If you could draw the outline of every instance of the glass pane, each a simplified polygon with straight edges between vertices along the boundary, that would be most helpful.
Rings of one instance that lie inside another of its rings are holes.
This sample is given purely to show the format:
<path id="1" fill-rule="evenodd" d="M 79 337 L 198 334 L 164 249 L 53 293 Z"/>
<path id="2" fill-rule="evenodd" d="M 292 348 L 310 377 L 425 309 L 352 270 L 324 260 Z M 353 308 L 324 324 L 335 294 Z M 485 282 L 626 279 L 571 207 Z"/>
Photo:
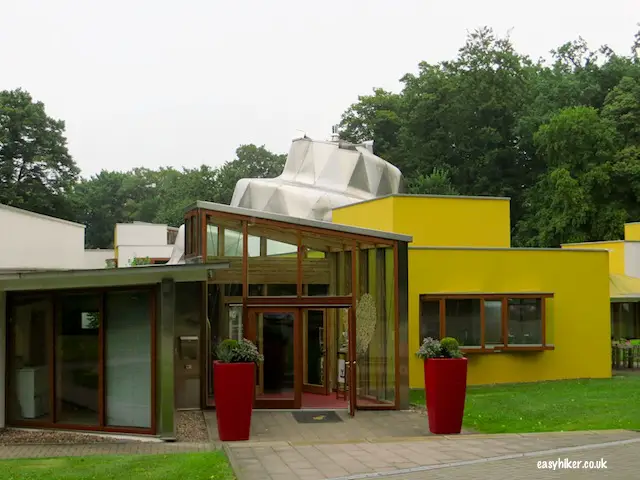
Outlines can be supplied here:
<path id="1" fill-rule="evenodd" d="M 445 302 L 445 316 L 446 336 L 456 338 L 461 346 L 481 346 L 481 334 L 480 299 L 447 299 Z"/>
<path id="2" fill-rule="evenodd" d="M 301 240 L 303 249 L 303 255 L 302 267 L 303 283 L 309 285 L 309 289 L 305 295 L 316 296 L 324 296 L 347 295 L 352 292 L 342 293 L 348 289 L 344 278 L 348 268 L 349 276 L 351 271 L 350 264 L 346 266 L 347 260 L 344 254 L 346 246 L 345 240 L 337 236 L 304 233 Z M 311 285 L 327 285 L 326 290 L 320 288 L 311 290 Z"/>
<path id="3" fill-rule="evenodd" d="M 393 249 L 372 249 L 358 251 L 357 279 L 358 283 L 356 290 L 359 294 L 355 313 L 356 321 L 356 340 L 357 372 L 356 397 L 358 406 L 387 406 L 395 404 L 395 313 L 394 300 L 395 288 L 393 272 Z"/>
<path id="4" fill-rule="evenodd" d="M 256 257 L 261 255 L 261 238 L 253 235 L 248 235 L 248 257 Z"/>
<path id="5" fill-rule="evenodd" d="M 287 228 L 276 228 L 255 224 L 248 227 L 249 237 L 254 239 L 255 244 L 251 249 L 248 261 L 248 283 L 255 285 L 261 285 L 262 289 L 250 291 L 249 296 L 259 296 L 263 295 L 274 296 L 297 296 L 298 263 L 297 258 L 297 242 L 298 234 L 295 229 Z M 280 287 L 270 288 L 274 285 L 287 285 L 285 294 Z"/>
<path id="6" fill-rule="evenodd" d="M 243 235 L 241 230 L 233 230 L 225 228 L 224 233 L 224 257 L 242 257 L 243 253 Z"/>
<path id="7" fill-rule="evenodd" d="M 513 345 L 540 345 L 542 342 L 542 322 L 541 299 L 508 299 L 509 311 L 509 316 L 508 323 L 509 333 L 508 344 Z"/>
<path id="8" fill-rule="evenodd" d="M 16 298 L 10 320 L 11 338 L 10 374 L 9 383 L 9 419 L 14 420 L 50 420 L 50 410 L 49 397 L 50 393 L 49 372 L 51 345 L 49 341 L 52 323 L 52 305 L 50 300 L 41 298 L 22 299 Z"/>
<path id="9" fill-rule="evenodd" d="M 440 339 L 440 300 L 427 300 L 421 302 L 420 323 L 420 345 L 427 338 Z"/>
<path id="10" fill-rule="evenodd" d="M 257 398 L 264 399 L 294 399 L 294 393 L 294 315 L 288 312 L 280 313 L 269 312 L 257 315 L 257 345 L 259 350 L 264 356 L 264 361 L 257 370 L 256 393 Z"/>
<path id="11" fill-rule="evenodd" d="M 329 295 L 329 291 L 330 287 L 329 285 L 317 284 L 311 284 L 306 286 L 306 294 L 309 296 L 325 296 Z"/>
<path id="12" fill-rule="evenodd" d="M 312 385 L 316 385 L 323 386 L 325 382 L 324 375 L 325 353 L 325 318 L 323 310 L 309 310 L 304 312 L 304 332 L 305 336 L 304 353 L 305 360 L 304 377 L 304 383 Z"/>
<path id="13" fill-rule="evenodd" d="M 297 284 L 267 284 L 266 287 L 266 296 L 297 296 Z"/>
<path id="14" fill-rule="evenodd" d="M 484 300 L 485 318 L 485 345 L 504 345 L 502 326 L 502 300 Z"/>
<path id="15" fill-rule="evenodd" d="M 58 423 L 85 425 L 99 425 L 98 409 L 99 403 L 99 355 L 100 295 L 86 295 L 71 295 L 62 297 L 57 315 L 55 332 L 56 364 L 56 418 Z"/>
<path id="16" fill-rule="evenodd" d="M 149 292 L 114 292 L 106 294 L 105 329 L 105 355 L 106 421 L 108 426 L 151 428 L 152 409 L 151 404 L 151 300 Z"/>
<path id="17" fill-rule="evenodd" d="M 218 227 L 215 225 L 207 224 L 207 257 L 215 257 L 219 255 L 219 251 L 218 248 L 219 244 L 218 239 L 219 234 Z"/>

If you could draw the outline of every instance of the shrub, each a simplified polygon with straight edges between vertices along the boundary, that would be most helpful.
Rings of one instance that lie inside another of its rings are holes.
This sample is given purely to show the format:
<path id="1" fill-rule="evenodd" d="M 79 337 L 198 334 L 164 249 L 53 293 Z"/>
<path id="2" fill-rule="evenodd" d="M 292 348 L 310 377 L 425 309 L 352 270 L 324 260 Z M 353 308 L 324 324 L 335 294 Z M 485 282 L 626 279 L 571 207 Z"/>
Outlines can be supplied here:
<path id="1" fill-rule="evenodd" d="M 454 338 L 446 337 L 439 341 L 429 337 L 424 339 L 423 343 L 420 348 L 416 353 L 416 356 L 421 359 L 436 358 L 463 358 L 463 354 L 460 351 L 458 342 Z"/>
<path id="2" fill-rule="evenodd" d="M 222 363 L 258 363 L 263 361 L 264 359 L 263 355 L 259 353 L 258 349 L 253 343 L 246 339 L 239 341 L 231 339 L 228 339 L 221 342 L 216 349 L 217 358 Z"/>

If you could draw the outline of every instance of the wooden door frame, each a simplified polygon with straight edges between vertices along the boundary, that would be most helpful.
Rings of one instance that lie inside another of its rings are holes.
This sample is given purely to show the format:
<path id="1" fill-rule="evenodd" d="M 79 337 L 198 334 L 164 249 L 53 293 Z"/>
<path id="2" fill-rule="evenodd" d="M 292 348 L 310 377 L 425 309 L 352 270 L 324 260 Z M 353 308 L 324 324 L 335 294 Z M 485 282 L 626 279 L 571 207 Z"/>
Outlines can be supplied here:
<path id="1" fill-rule="evenodd" d="M 327 309 L 323 308 L 314 307 L 310 308 L 301 308 L 301 320 L 303 347 L 302 359 L 303 365 L 303 385 L 302 383 L 303 392 L 322 395 L 329 395 L 328 363 L 327 346 L 328 332 Z M 320 311 L 323 315 L 323 342 L 325 350 L 323 354 L 324 360 L 323 371 L 324 385 L 318 385 L 306 383 L 304 381 L 304 373 L 308 368 L 308 318 L 307 311 Z"/>
<path id="2" fill-rule="evenodd" d="M 301 311 L 299 307 L 247 307 L 247 314 L 245 317 L 247 323 L 243 328 L 246 333 L 248 339 L 257 345 L 257 322 L 259 314 L 268 313 L 289 313 L 293 315 L 294 337 L 294 394 L 293 399 L 263 399 L 257 398 L 257 391 L 254 400 L 254 407 L 261 409 L 300 409 L 302 401 L 302 367 L 303 363 L 302 354 L 302 344 Z"/>

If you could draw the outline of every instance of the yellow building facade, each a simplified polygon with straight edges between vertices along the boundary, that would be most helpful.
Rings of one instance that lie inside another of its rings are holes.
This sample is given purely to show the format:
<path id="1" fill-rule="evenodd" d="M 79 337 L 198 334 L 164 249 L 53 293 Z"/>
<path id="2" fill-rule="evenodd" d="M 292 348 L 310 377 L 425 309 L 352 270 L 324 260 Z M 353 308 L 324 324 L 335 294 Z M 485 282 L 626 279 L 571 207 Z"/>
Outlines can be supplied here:
<path id="1" fill-rule="evenodd" d="M 520 249 L 510 247 L 510 217 L 509 200 L 505 198 L 394 195 L 333 210 L 333 222 L 411 235 L 413 239 L 408 251 L 409 373 L 411 388 L 424 388 L 423 363 L 413 355 L 425 337 L 441 338 L 448 335 L 457 338 L 469 359 L 468 384 L 512 383 L 575 378 L 606 378 L 611 376 L 609 269 L 610 255 L 607 249 L 572 248 L 564 249 Z"/>

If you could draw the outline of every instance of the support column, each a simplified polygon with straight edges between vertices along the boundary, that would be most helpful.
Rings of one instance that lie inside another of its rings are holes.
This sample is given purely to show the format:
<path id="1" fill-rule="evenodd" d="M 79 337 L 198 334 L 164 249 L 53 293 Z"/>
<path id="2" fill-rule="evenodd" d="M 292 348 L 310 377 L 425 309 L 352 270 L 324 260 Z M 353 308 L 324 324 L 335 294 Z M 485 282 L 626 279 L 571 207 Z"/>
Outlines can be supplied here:
<path id="1" fill-rule="evenodd" d="M 174 328 L 175 306 L 175 282 L 171 279 L 162 279 L 159 295 L 159 314 L 156 319 L 157 325 L 157 334 L 156 383 L 157 400 L 156 404 L 157 434 L 160 438 L 167 440 L 175 440 L 174 371 Z"/>
<path id="2" fill-rule="evenodd" d="M 7 354 L 6 347 L 7 343 L 6 339 L 7 331 L 7 311 L 6 294 L 3 290 L 0 294 L 0 430 L 5 427 L 6 397 L 6 393 L 5 389 L 6 383 L 6 377 L 7 373 L 6 368 Z"/>
<path id="3" fill-rule="evenodd" d="M 399 391 L 399 403 L 397 408 L 404 410 L 409 408 L 410 404 L 409 395 L 409 328 L 408 305 L 408 244 L 405 242 L 397 242 L 397 268 L 398 276 L 397 280 L 398 284 L 397 288 L 398 300 L 398 323 L 397 342 L 399 342 L 398 355 L 399 369 L 398 367 L 399 379 L 398 385 Z"/>

